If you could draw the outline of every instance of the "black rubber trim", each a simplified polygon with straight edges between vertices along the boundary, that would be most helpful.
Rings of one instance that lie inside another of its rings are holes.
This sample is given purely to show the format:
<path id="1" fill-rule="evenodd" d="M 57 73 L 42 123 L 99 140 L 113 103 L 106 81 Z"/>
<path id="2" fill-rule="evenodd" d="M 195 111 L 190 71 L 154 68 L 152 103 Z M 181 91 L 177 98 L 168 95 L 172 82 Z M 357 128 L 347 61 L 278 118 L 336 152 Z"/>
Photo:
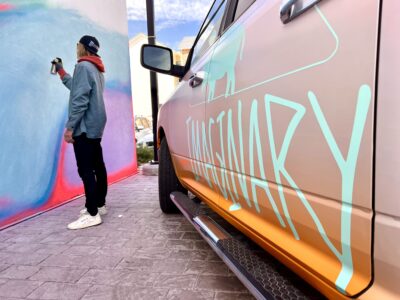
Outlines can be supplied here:
<path id="1" fill-rule="evenodd" d="M 374 284 L 375 276 L 374 253 L 375 236 L 376 198 L 376 156 L 377 134 L 377 120 L 378 98 L 379 76 L 379 62 L 380 54 L 381 38 L 382 22 L 383 0 L 379 0 L 379 12 L 377 34 L 377 45 L 376 68 L 375 79 L 374 108 L 373 133 L 373 148 L 372 181 L 372 219 L 371 230 L 372 234 L 371 239 L 371 280 L 369 284 L 362 291 L 355 295 L 350 298 L 358 298 L 363 294 Z"/>

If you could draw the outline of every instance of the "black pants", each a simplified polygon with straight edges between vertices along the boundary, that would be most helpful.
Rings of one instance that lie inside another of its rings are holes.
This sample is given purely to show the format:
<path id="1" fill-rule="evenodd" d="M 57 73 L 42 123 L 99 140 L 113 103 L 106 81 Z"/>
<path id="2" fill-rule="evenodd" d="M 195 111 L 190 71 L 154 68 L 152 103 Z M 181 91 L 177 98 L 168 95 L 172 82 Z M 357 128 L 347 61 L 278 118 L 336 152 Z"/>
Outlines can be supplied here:
<path id="1" fill-rule="evenodd" d="M 90 215 L 95 216 L 98 212 L 98 207 L 105 205 L 107 190 L 107 173 L 103 158 L 101 143 L 101 139 L 93 139 L 87 138 L 85 132 L 83 134 L 74 138 L 75 142 L 73 144 L 79 175 L 83 181 L 86 198 L 86 203 L 85 205 Z"/>

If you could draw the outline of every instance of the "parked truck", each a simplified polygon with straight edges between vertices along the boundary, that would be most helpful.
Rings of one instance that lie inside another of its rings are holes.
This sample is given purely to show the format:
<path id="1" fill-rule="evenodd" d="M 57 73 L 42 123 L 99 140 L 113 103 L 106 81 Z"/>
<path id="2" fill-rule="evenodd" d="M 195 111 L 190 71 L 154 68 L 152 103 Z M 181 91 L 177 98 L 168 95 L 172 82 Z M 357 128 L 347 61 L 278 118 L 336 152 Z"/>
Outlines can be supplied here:
<path id="1" fill-rule="evenodd" d="M 171 49 L 145 44 L 142 49 L 142 65 L 151 70 L 179 77 L 181 82 L 173 95 L 161 108 L 158 120 L 159 176 L 159 199 L 162 212 L 174 213 L 179 207 L 225 261 L 230 261 L 233 269 L 258 298 L 267 297 L 254 282 L 257 277 L 249 272 L 239 275 L 243 269 L 223 241 L 229 238 L 206 216 L 199 215 L 186 195 L 190 191 L 217 213 L 330 299 L 400 299 L 400 83 L 400 0 L 215 0 L 200 30 L 184 68 L 173 64 Z"/>

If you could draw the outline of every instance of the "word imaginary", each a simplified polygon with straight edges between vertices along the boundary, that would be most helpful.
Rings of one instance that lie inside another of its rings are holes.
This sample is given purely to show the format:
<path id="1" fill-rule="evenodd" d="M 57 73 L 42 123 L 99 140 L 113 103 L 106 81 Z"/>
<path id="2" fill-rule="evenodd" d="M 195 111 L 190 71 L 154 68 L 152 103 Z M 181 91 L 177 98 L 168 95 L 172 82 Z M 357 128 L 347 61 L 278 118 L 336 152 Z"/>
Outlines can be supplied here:
<path id="1" fill-rule="evenodd" d="M 251 104 L 250 114 L 244 117 L 242 111 L 242 100 L 237 100 L 237 120 L 234 120 L 232 109 L 221 111 L 215 120 L 211 117 L 208 122 L 195 120 L 190 117 L 186 120 L 187 138 L 192 170 L 196 180 L 205 179 L 211 189 L 217 187 L 225 199 L 229 199 L 233 202 L 229 209 L 231 211 L 241 210 L 237 182 L 248 207 L 254 206 L 256 211 L 260 214 L 260 207 L 257 196 L 256 188 L 260 188 L 265 191 L 268 200 L 276 217 L 282 227 L 286 227 L 286 221 L 295 237 L 299 241 L 299 235 L 292 221 L 287 205 L 281 180 L 285 179 L 296 194 L 312 218 L 323 240 L 342 264 L 342 270 L 339 275 L 336 283 L 339 288 L 344 289 L 348 284 L 352 276 L 352 260 L 350 244 L 352 202 L 357 160 L 371 100 L 371 88 L 367 85 L 362 85 L 359 90 L 353 126 L 347 156 L 343 155 L 336 141 L 317 99 L 316 95 L 312 91 L 308 92 L 308 98 L 319 126 L 340 171 L 342 180 L 342 203 L 341 220 L 341 243 L 343 247 L 341 254 L 328 237 L 323 226 L 316 213 L 286 168 L 285 163 L 291 142 L 301 121 L 306 113 L 306 109 L 302 104 L 268 94 L 264 98 L 264 102 L 267 131 L 263 130 L 262 134 L 267 135 L 267 141 L 272 160 L 273 171 L 284 216 L 283 218 L 270 191 L 264 167 L 265 154 L 262 150 L 261 137 L 259 125 L 259 101 L 255 98 Z M 271 104 L 278 105 L 293 110 L 294 114 L 287 127 L 279 153 L 277 149 L 273 129 L 271 109 Z M 243 125 L 244 120 L 249 121 L 248 132 L 248 140 L 244 140 Z M 217 143 L 221 151 L 214 151 L 213 142 Z M 219 139 L 212 140 L 212 132 L 218 135 Z M 248 147 L 248 157 L 245 157 L 244 147 Z M 248 188 L 247 181 L 250 182 L 251 195 Z M 257 167 L 260 174 L 254 174 Z M 247 162 L 249 170 L 245 170 Z M 218 160 L 219 168 L 215 167 Z M 234 121 L 236 126 L 234 131 Z"/>

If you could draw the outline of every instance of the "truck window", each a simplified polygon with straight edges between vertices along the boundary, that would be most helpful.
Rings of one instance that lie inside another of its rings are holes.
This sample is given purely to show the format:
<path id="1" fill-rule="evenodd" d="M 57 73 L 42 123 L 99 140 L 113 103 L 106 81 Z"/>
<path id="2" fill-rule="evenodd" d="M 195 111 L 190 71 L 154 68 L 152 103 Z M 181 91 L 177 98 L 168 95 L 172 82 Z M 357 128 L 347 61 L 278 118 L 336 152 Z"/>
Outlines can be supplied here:
<path id="1" fill-rule="evenodd" d="M 237 3 L 237 4 L 234 17 L 234 21 L 236 21 L 251 5 L 256 1 L 254 0 L 238 0 Z"/>
<path id="2" fill-rule="evenodd" d="M 225 0 L 215 0 L 206 17 L 206 20 L 204 21 L 202 26 L 200 30 L 199 31 L 199 35 L 203 30 L 210 22 L 210 21 L 213 17 L 216 12 L 220 6 Z"/>
<path id="3" fill-rule="evenodd" d="M 215 1 L 209 13 L 206 21 L 200 31 L 200 36 L 193 50 L 192 60 L 192 64 L 196 62 L 198 58 L 200 58 L 213 43 L 217 40 L 220 26 L 223 19 L 226 4 L 225 0 L 220 1 Z"/>

